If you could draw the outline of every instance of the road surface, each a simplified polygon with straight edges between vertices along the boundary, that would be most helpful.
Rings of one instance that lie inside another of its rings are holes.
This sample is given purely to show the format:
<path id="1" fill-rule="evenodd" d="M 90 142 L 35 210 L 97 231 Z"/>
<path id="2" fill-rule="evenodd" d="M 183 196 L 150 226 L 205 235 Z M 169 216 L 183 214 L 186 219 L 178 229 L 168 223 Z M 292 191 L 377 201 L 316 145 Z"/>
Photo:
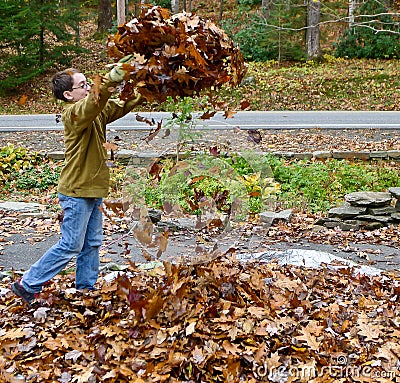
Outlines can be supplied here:
<path id="1" fill-rule="evenodd" d="M 226 129 L 232 129 L 238 126 L 242 129 L 311 129 L 315 128 L 326 129 L 361 129 L 365 128 L 374 129 L 400 129 L 400 112 L 394 111 L 245 111 L 236 113 L 233 118 L 224 119 L 223 113 L 219 113 L 210 120 L 198 120 L 198 127 L 211 130 Z M 34 115 L 0 115 L 0 132 L 32 130 L 63 130 L 62 124 L 56 114 L 38 114 Z M 148 130 L 150 125 L 136 120 L 136 113 L 129 113 L 128 115 L 109 125 L 109 128 L 117 130 Z M 165 120 L 172 114 L 164 112 L 139 112 L 139 116 L 158 121 Z"/>

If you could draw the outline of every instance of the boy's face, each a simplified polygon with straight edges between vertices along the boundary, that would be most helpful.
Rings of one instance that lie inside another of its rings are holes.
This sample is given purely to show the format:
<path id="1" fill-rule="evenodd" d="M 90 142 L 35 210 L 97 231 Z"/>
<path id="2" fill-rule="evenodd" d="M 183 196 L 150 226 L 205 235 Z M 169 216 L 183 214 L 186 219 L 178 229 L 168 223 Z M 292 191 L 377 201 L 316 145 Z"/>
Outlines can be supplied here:
<path id="1" fill-rule="evenodd" d="M 90 90 L 90 86 L 87 82 L 86 77 L 81 73 L 74 73 L 72 76 L 73 80 L 73 84 L 72 89 L 64 92 L 64 96 L 70 101 L 78 101 L 84 98 L 88 95 Z"/>

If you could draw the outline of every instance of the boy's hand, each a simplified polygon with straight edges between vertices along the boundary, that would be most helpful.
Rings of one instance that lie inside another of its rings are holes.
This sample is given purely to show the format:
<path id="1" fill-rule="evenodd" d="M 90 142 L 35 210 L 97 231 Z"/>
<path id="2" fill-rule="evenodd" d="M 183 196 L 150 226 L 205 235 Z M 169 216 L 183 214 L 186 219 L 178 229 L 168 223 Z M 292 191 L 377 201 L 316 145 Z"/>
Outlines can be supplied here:
<path id="1" fill-rule="evenodd" d="M 108 77 L 111 81 L 116 82 L 121 82 L 124 78 L 127 72 L 122 69 L 121 70 L 121 65 L 130 61 L 134 58 L 134 55 L 130 54 L 130 55 L 125 56 L 121 59 L 115 64 L 112 64 L 113 66 L 112 70 L 109 73 Z"/>
<path id="2" fill-rule="evenodd" d="M 119 63 L 117 64 L 121 64 L 130 62 L 134 57 L 134 55 L 132 54 L 130 54 L 125 56 L 117 62 Z"/>
<path id="3" fill-rule="evenodd" d="M 113 82 L 120 82 L 124 79 L 126 72 L 119 67 L 117 66 L 115 66 L 109 73 L 108 78 Z"/>

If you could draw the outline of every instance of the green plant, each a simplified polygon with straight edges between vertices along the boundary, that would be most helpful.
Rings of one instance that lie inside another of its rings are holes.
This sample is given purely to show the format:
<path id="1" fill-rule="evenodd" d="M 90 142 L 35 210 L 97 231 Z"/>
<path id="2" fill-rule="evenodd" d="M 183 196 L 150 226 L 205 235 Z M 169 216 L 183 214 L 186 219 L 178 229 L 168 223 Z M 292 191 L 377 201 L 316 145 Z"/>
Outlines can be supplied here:
<path id="1" fill-rule="evenodd" d="M 367 163 L 361 161 L 355 162 L 332 159 L 322 162 L 301 160 L 286 161 L 273 156 L 268 156 L 267 160 L 272 169 L 275 180 L 280 183 L 281 191 L 278 202 L 284 207 L 295 207 L 313 212 L 321 211 L 325 212 L 331 208 L 343 202 L 345 194 L 357 191 L 384 191 L 391 187 L 399 187 L 398 168 L 385 161 L 379 161 Z"/>
<path id="2" fill-rule="evenodd" d="M 187 144 L 192 142 L 197 138 L 201 138 L 201 133 L 195 130 L 197 126 L 197 121 L 194 115 L 195 111 L 201 110 L 205 107 L 204 102 L 206 98 L 195 98 L 189 97 L 179 98 L 173 101 L 172 97 L 168 97 L 166 105 L 169 105 L 168 111 L 172 112 L 164 127 L 166 131 L 171 131 L 176 134 L 176 156 L 177 160 L 181 151 Z"/>
<path id="3" fill-rule="evenodd" d="M 15 147 L 11 144 L 8 144 L 7 146 L 0 148 L 0 183 L 4 183 L 6 179 L 11 175 L 9 174 L 17 173 L 26 169 L 33 167 L 42 163 L 42 157 L 37 153 L 28 153 L 27 149 L 19 147 Z"/>
<path id="4" fill-rule="evenodd" d="M 15 189 L 21 191 L 35 191 L 35 190 L 39 192 L 47 190 L 57 185 L 60 172 L 60 168 L 52 166 L 53 165 L 49 163 L 45 163 L 41 165 L 34 167 L 32 166 L 21 172 L 16 172 L 10 175 L 5 185 L 5 190 L 11 190 Z"/>
<path id="5" fill-rule="evenodd" d="M 275 195 L 279 192 L 279 187 L 271 177 L 271 170 L 264 160 L 257 154 L 251 152 L 238 154 L 234 153 L 221 155 L 214 147 L 211 155 L 205 152 L 194 152 L 189 158 L 181 159 L 166 158 L 155 161 L 151 167 L 149 173 L 133 167 L 128 170 L 127 184 L 124 195 L 126 200 L 131 202 L 138 208 L 145 206 L 171 209 L 185 213 L 197 215 L 227 213 L 236 219 L 244 219 L 249 215 L 258 213 L 264 209 L 275 199 Z"/>

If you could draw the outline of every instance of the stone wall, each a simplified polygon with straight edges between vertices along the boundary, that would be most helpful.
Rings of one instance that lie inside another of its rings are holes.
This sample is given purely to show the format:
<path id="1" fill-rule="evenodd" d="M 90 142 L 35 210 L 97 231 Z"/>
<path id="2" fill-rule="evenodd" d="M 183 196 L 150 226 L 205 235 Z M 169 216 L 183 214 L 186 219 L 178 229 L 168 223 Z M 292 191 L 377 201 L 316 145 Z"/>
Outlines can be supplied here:
<path id="1" fill-rule="evenodd" d="M 373 230 L 381 227 L 400 223 L 400 187 L 393 187 L 387 192 L 356 192 L 345 195 L 345 202 L 342 206 L 330 209 L 326 218 L 319 218 L 313 225 L 331 228 L 338 227 L 344 231 L 362 229 Z"/>

